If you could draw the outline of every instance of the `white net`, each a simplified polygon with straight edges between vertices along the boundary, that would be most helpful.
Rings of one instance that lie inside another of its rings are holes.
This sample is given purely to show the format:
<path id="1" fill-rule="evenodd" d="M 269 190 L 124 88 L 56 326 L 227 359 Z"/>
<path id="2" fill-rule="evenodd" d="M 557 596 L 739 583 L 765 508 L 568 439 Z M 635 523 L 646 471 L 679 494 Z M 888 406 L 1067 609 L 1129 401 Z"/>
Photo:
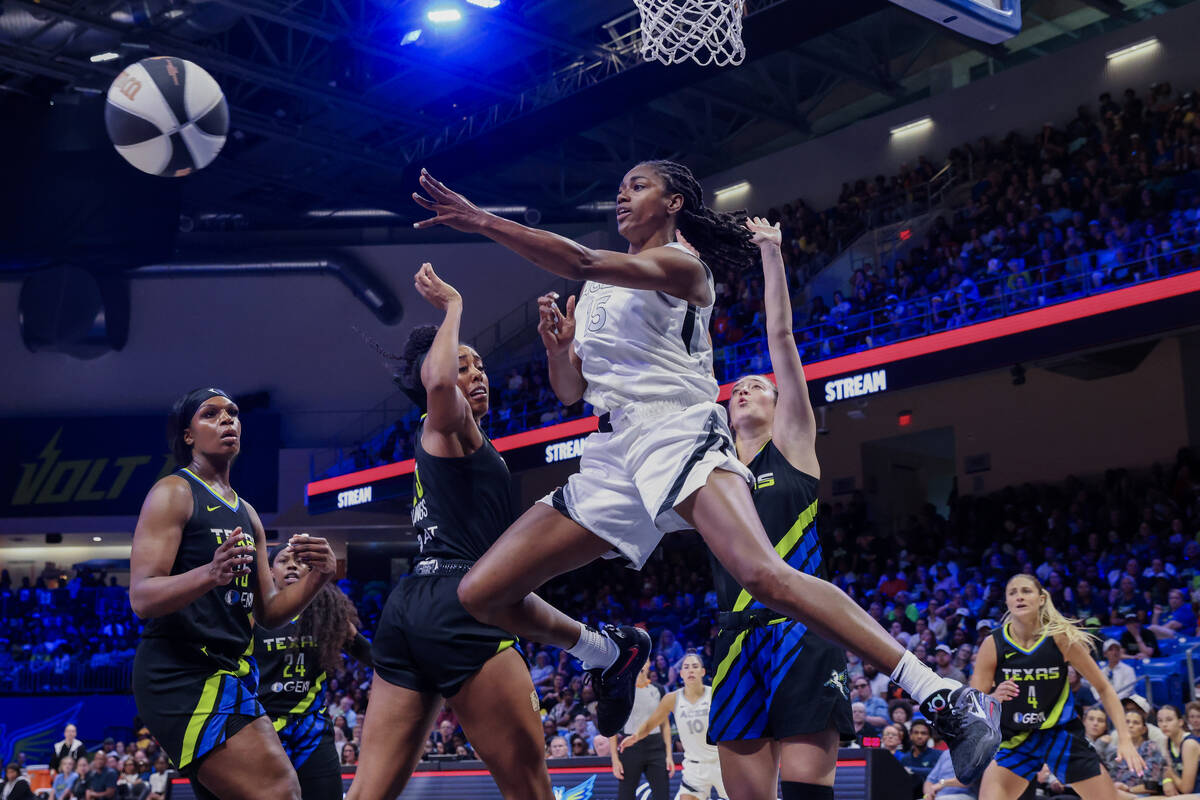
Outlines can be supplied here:
<path id="1" fill-rule="evenodd" d="M 741 64 L 746 53 L 742 40 L 742 21 L 744 0 L 634 0 L 641 16 L 641 49 L 645 61 L 656 60 L 668 65 L 682 62 L 690 58 L 698 64 L 724 66 Z"/>

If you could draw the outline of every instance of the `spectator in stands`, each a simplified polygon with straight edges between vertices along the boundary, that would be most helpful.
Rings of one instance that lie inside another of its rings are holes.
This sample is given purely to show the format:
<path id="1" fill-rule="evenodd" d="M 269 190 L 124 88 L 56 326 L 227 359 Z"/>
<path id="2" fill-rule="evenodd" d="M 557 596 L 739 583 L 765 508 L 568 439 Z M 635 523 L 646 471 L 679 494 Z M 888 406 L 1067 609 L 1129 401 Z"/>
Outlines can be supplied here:
<path id="1" fill-rule="evenodd" d="M 1189 735 L 1178 707 L 1168 704 L 1162 706 L 1157 713 L 1158 725 L 1166 737 L 1167 775 L 1163 782 L 1173 784 L 1165 789 L 1170 793 L 1189 794 L 1194 791 L 1197 781 L 1197 773 L 1200 769 L 1200 741 Z"/>
<path id="2" fill-rule="evenodd" d="M 145 800 L 166 800 L 169 786 L 169 761 L 165 755 L 160 754 L 155 761 L 154 770 L 148 778 L 148 783 L 150 791 Z"/>
<path id="3" fill-rule="evenodd" d="M 531 669 L 531 677 L 536 690 L 541 692 L 553 685 L 556 669 L 551 665 L 549 655 L 546 651 L 542 650 L 537 652 L 535 656 L 534 665 Z"/>
<path id="4" fill-rule="evenodd" d="M 1104 641 L 1102 650 L 1107 663 L 1101 666 L 1101 671 L 1104 676 L 1113 686 L 1119 698 L 1123 700 L 1132 695 L 1136 687 L 1137 679 L 1132 667 L 1122 662 L 1124 651 L 1120 642 L 1111 638 Z"/>
<path id="5" fill-rule="evenodd" d="M 964 672 L 952 664 L 953 652 L 947 644 L 938 644 L 935 649 L 935 656 L 936 664 L 935 671 L 939 676 L 952 679 L 961 683 L 965 683 L 967 678 Z"/>
<path id="6" fill-rule="evenodd" d="M 886 701 L 872 693 L 870 683 L 864 678 L 858 678 L 852 683 L 851 698 L 852 703 L 857 702 L 863 703 L 866 711 L 866 723 L 877 729 L 881 730 L 888 722 L 888 709 Z"/>
<path id="7" fill-rule="evenodd" d="M 658 652 L 665 657 L 668 665 L 673 665 L 682 660 L 684 656 L 684 652 L 683 648 L 675 638 L 674 633 L 668 628 L 664 628 L 659 637 L 659 647 Z M 665 674 L 660 676 L 665 680 L 667 676 Z"/>
<path id="8" fill-rule="evenodd" d="M 1151 623 L 1147 630 L 1155 636 L 1162 637 L 1192 636 L 1197 634 L 1197 619 L 1190 602 L 1186 599 L 1181 588 L 1170 589 L 1168 596 L 1168 609 L 1158 604 L 1154 608 Z"/>
<path id="9" fill-rule="evenodd" d="M 949 751 L 940 751 L 937 761 L 927 776 L 923 786 L 923 800 L 971 800 L 977 800 L 979 788 L 978 782 L 969 787 L 965 786 L 956 778 Z"/>
<path id="10" fill-rule="evenodd" d="M 344 766 L 352 766 L 357 765 L 358 755 L 358 748 L 353 742 L 348 742 L 341 748 L 340 755 L 340 763 Z"/>
<path id="11" fill-rule="evenodd" d="M 77 730 L 74 724 L 69 723 L 64 727 L 63 738 L 54 745 L 53 752 L 49 762 L 51 770 L 58 770 L 59 763 L 63 758 L 68 756 L 74 761 L 82 756 L 86 759 L 87 755 L 82 742 L 76 738 Z"/>
<path id="12" fill-rule="evenodd" d="M 86 784 L 91 772 L 90 764 L 85 758 L 81 758 L 76 761 L 75 772 L 78 778 L 74 792 L 74 797 L 82 799 L 86 789 Z"/>
<path id="13" fill-rule="evenodd" d="M 1073 701 L 1076 709 L 1083 710 L 1099 704 L 1099 700 L 1090 686 L 1081 677 L 1076 669 L 1068 664 L 1068 685 L 1073 696 Z"/>
<path id="14" fill-rule="evenodd" d="M 901 764 L 908 772 L 914 776 L 916 786 L 922 786 L 926 778 L 939 759 L 941 753 L 932 747 L 932 729 L 925 720 L 914 720 L 908 732 L 909 738 L 909 745 L 905 750 L 904 755 L 901 759 Z"/>
<path id="15" fill-rule="evenodd" d="M 1141 658 L 1155 658 L 1161 655 L 1156 636 L 1150 631 L 1144 628 L 1140 619 L 1136 613 L 1128 613 L 1124 618 L 1125 631 L 1121 634 L 1120 643 L 1127 656 Z"/>
<path id="16" fill-rule="evenodd" d="M 95 753 L 89 774 L 84 785 L 85 790 L 82 800 L 110 800 L 115 797 L 118 778 L 117 771 L 108 766 L 108 757 L 102 749 Z M 105 744 L 111 744 L 111 739 L 107 739 Z"/>
<path id="17" fill-rule="evenodd" d="M 75 759 L 68 755 L 61 758 L 51 785 L 51 800 L 68 800 L 74 797 L 74 789 L 79 781 L 79 776 L 75 774 Z"/>
<path id="18" fill-rule="evenodd" d="M 880 736 L 882 749 L 886 750 L 901 761 L 905 755 L 906 747 L 907 733 L 902 725 L 888 724 L 883 728 Z"/>
<path id="19" fill-rule="evenodd" d="M 0 790 L 0 800 L 35 800 L 35 796 L 30 787 L 29 781 L 21 772 L 20 766 L 16 762 L 12 762 L 7 765 L 5 772 L 5 780 Z"/>
<path id="20" fill-rule="evenodd" d="M 888 702 L 889 718 L 891 723 L 902 725 L 908 730 L 912 722 L 912 707 L 908 701 L 902 698 L 897 698 Z"/>
<path id="21" fill-rule="evenodd" d="M 1102 761 L 1107 762 L 1111 751 L 1115 750 L 1109 732 L 1109 724 L 1107 715 L 1102 708 L 1097 706 L 1088 709 L 1082 716 L 1085 737 L 1100 756 Z"/>
<path id="22" fill-rule="evenodd" d="M 571 757 L 570 750 L 566 739 L 562 736 L 555 735 L 550 741 L 547 747 L 547 757 L 554 759 L 563 759 Z"/>
<path id="23" fill-rule="evenodd" d="M 1105 765 L 1113 779 L 1115 787 L 1120 791 L 1135 794 L 1157 794 L 1162 784 L 1165 766 L 1165 758 L 1161 749 L 1149 740 L 1145 712 L 1140 708 L 1126 708 L 1126 721 L 1133 741 L 1146 766 L 1144 773 L 1139 775 L 1116 758 L 1115 747 Z"/>
<path id="24" fill-rule="evenodd" d="M 116 787 L 116 797 L 122 800 L 140 800 L 148 787 L 143 781 L 139 773 L 137 764 L 133 758 L 127 758 L 122 765 Z"/>
<path id="25" fill-rule="evenodd" d="M 1194 736 L 1200 737 L 1200 701 L 1194 700 L 1186 704 L 1185 709 L 1186 726 L 1190 734 Z"/>
<path id="26" fill-rule="evenodd" d="M 880 743 L 880 729 L 867 722 L 865 704 L 860 701 L 854 701 L 852 705 L 852 720 L 854 725 L 855 741 L 860 747 L 878 747 Z"/>

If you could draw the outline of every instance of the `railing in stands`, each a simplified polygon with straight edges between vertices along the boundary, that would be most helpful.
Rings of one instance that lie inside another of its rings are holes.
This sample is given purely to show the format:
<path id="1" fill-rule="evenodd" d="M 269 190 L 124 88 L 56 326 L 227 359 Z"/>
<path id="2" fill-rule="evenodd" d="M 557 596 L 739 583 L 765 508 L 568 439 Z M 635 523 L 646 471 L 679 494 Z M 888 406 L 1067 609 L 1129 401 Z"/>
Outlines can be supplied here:
<path id="1" fill-rule="evenodd" d="M 970 289 L 942 291 L 933 296 L 895 302 L 869 311 L 830 318 L 817 324 L 793 329 L 804 363 L 812 363 L 954 328 L 963 327 L 1113 290 L 1200 268 L 1200 241 L 1177 242 L 1168 234 L 1141 243 L 1154 242 L 1156 255 L 1148 259 L 1121 260 L 1121 253 L 1103 249 L 1044 265 L 998 274 L 975 288 L 978 298 Z M 499 437 L 583 416 L 589 411 L 567 415 L 556 399 L 541 403 L 531 402 L 506 404 L 483 419 L 488 436 Z M 721 383 L 743 374 L 771 371 L 764 331 L 752 331 L 753 337 L 714 350 L 714 372 Z M 340 449 L 336 465 L 328 471 L 312 473 L 313 479 L 343 474 L 382 462 L 350 458 Z M 1060 278 L 1031 281 L 1033 277 L 1055 274 L 1060 268 L 1065 274 Z M 957 303 L 941 299 L 954 293 Z M 381 440 L 388 430 L 374 437 Z"/>
<path id="2" fill-rule="evenodd" d="M 27 662 L 14 665 L 0 677 L 0 694 L 27 694 L 68 693 L 126 693 L 132 689 L 132 660 L 126 659 L 109 665 L 93 666 L 90 661 L 70 664 L 65 670 L 56 670 L 52 662 Z"/>

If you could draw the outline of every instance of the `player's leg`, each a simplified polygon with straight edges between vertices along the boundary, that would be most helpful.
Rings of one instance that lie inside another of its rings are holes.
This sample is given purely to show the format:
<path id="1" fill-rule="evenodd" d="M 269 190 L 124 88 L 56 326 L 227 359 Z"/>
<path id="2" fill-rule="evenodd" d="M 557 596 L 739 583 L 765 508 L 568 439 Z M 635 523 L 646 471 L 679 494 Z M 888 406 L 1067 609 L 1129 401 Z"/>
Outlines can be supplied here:
<path id="1" fill-rule="evenodd" d="M 528 668 L 515 648 L 510 647 L 494 656 L 448 700 L 457 716 L 473 748 L 486 765 L 504 797 L 517 799 L 550 800 L 553 796 L 544 754 L 543 730 L 538 711 L 538 704 Z"/>
<path id="2" fill-rule="evenodd" d="M 675 511 L 701 534 L 709 548 L 739 584 L 764 605 L 801 622 L 829 640 L 843 645 L 885 671 L 921 705 L 923 712 L 950 743 L 957 773 L 971 780 L 980 775 L 1000 744 L 999 704 L 983 694 L 937 675 L 901 646 L 856 603 L 833 584 L 791 568 L 773 548 L 758 517 L 745 481 L 738 475 L 721 468 L 710 470 L 704 485 L 673 506 Z"/>
<path id="3" fill-rule="evenodd" d="M 458 596 L 463 606 L 477 619 L 525 639 L 566 649 L 576 645 L 580 635 L 580 624 L 533 593 L 550 579 L 588 564 L 612 550 L 612 545 L 591 533 L 574 521 L 548 505 L 538 502 L 516 520 L 472 567 L 459 583 Z"/>
<path id="4" fill-rule="evenodd" d="M 781 761 L 780 768 L 782 800 L 832 800 L 840 735 L 835 726 L 831 725 L 823 731 L 789 737 L 781 742 Z"/>
<path id="5" fill-rule="evenodd" d="M 301 796 L 299 784 L 294 770 L 268 717 L 264 715 L 256 718 L 205 756 L 196 773 L 197 780 L 211 793 L 222 800 L 250 800 L 263 797 L 279 798 L 283 800 L 300 800 Z"/>
<path id="6" fill-rule="evenodd" d="M 392 800 L 402 791 L 423 753 L 424 745 L 440 706 L 440 698 L 436 694 L 418 692 L 388 683 L 377 672 L 372 683 L 355 778 L 346 796 L 347 800 Z"/>
<path id="7" fill-rule="evenodd" d="M 979 794 L 979 800 L 1009 800 L 1020 796 L 1029 784 L 1030 780 L 995 762 L 991 762 L 984 773 Z M 1042 764 L 1038 764 L 1035 770 L 1040 770 Z M 1090 800 L 1086 795 L 1081 792 L 1081 796 Z M 1113 800 L 1113 795 L 1106 799 Z M 1110 789 L 1113 784 L 1109 781 Z"/>
<path id="8" fill-rule="evenodd" d="M 728 797 L 740 800 L 776 800 L 778 796 L 779 767 L 781 754 L 779 741 L 765 739 L 733 740 L 719 743 L 721 777 Z"/>

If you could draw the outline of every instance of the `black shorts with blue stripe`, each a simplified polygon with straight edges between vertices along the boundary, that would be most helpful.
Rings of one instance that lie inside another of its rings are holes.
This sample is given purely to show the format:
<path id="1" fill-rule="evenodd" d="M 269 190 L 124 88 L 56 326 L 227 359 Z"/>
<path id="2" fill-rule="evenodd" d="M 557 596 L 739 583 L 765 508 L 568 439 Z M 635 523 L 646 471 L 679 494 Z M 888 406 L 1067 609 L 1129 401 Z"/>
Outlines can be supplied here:
<path id="1" fill-rule="evenodd" d="M 328 716 L 322 710 L 305 714 L 283 716 L 273 722 L 284 749 L 296 771 L 301 788 L 303 800 L 341 800 L 342 792 L 341 767 L 333 735 L 333 726 Z"/>
<path id="2" fill-rule="evenodd" d="M 756 612 L 754 621 L 743 627 L 723 628 L 718 634 L 714 658 L 717 668 L 714 676 L 708 735 L 709 743 L 767 738 L 780 740 L 799 735 L 820 732 L 833 725 L 845 741 L 852 739 L 854 731 L 849 696 L 847 665 L 844 651 L 808 631 L 803 624 L 787 619 L 770 619 L 770 612 Z"/>
<path id="3" fill-rule="evenodd" d="M 1042 730 L 1014 732 L 1005 731 L 1007 738 L 1001 744 L 995 758 L 997 764 L 1032 782 L 1045 763 L 1059 780 L 1069 785 L 1103 774 L 1099 755 L 1085 738 L 1082 724 L 1077 718 L 1060 725 Z"/>

